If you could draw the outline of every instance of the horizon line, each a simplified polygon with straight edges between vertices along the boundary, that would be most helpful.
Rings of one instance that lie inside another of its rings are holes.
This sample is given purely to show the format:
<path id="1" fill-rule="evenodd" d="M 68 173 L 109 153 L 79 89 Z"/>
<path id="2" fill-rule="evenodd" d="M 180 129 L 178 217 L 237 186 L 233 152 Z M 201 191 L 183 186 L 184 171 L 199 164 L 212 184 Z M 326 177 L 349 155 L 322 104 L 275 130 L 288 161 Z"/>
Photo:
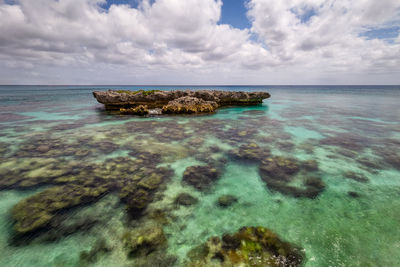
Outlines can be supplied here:
<path id="1" fill-rule="evenodd" d="M 400 84 L 298 84 L 294 85 L 288 84 L 268 84 L 260 85 L 248 84 L 244 85 L 226 84 L 220 84 L 222 85 L 214 84 L 194 85 L 186 84 L 182 85 L 174 84 L 167 84 L 163 85 L 157 84 L 0 84 L 0 86 L 110 86 L 114 87 L 121 86 L 146 86 L 151 87 L 149 86 L 157 87 L 155 86 L 162 87 L 171 87 L 175 86 L 180 87 L 188 86 L 193 87 L 205 87 L 209 86 L 220 87 L 230 86 L 245 87 L 254 86 L 252 87 L 271 86 L 293 86 L 291 87 L 300 86 L 400 86 Z"/>

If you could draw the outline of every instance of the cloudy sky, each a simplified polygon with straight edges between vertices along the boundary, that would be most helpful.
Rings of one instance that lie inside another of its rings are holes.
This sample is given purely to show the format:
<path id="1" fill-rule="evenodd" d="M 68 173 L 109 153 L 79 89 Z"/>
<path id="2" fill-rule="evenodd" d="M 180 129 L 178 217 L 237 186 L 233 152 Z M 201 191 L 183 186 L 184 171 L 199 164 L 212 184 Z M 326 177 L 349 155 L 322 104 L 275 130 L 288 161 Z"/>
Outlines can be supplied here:
<path id="1" fill-rule="evenodd" d="M 0 0 L 0 84 L 173 84 L 375 84 L 400 84 L 400 0 L 394 0 L 158 0 Z"/>

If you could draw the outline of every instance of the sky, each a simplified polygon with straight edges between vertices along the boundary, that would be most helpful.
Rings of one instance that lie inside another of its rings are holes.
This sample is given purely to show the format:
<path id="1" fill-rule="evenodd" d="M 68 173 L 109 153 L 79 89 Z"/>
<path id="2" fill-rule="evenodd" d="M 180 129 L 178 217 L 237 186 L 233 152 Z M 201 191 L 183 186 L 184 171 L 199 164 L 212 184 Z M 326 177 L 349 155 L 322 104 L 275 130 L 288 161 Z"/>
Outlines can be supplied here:
<path id="1" fill-rule="evenodd" d="M 394 0 L 167 0 L 0 0 L 0 84 L 156 85 L 245 85 L 382 84 L 400 84 L 400 0 Z"/>

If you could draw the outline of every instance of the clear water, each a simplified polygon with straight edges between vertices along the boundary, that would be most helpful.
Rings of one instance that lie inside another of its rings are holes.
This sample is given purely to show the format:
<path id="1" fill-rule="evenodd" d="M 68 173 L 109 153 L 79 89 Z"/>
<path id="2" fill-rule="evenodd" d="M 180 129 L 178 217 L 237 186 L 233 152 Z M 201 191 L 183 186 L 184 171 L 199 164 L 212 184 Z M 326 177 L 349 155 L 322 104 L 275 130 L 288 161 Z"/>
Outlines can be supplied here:
<path id="1" fill-rule="evenodd" d="M 142 118 L 107 114 L 92 96 L 91 91 L 110 88 L 133 89 L 140 88 L 170 90 L 177 87 L 106 87 L 0 86 L 0 170 L 12 169 L 17 172 L 33 158 L 43 162 L 59 163 L 63 160 L 100 164 L 108 159 L 117 157 L 134 158 L 128 154 L 132 149 L 161 155 L 161 166 L 168 166 L 173 172 L 165 187 L 147 208 L 141 219 L 132 220 L 127 216 L 124 204 L 119 200 L 118 192 L 111 192 L 94 203 L 64 211 L 62 215 L 66 222 L 73 222 L 81 218 L 95 218 L 97 223 L 88 229 L 74 231 L 56 240 L 45 240 L 39 236 L 25 242 L 13 243 L 15 233 L 11 210 L 18 202 L 53 186 L 51 182 L 26 188 L 3 188 L 0 192 L 0 266 L 80 266 L 80 252 L 90 250 L 98 239 L 103 238 L 112 248 L 111 252 L 98 256 L 89 266 L 116 266 L 135 265 L 135 258 L 129 258 L 121 240 L 123 232 L 154 222 L 153 211 L 162 210 L 170 222 L 162 225 L 168 241 L 167 253 L 177 257 L 176 266 L 183 265 L 189 251 L 212 236 L 235 232 L 242 226 L 264 226 L 275 232 L 283 239 L 303 248 L 306 256 L 304 266 L 400 266 L 400 153 L 400 86 L 366 86 L 225 87 L 203 87 L 222 90 L 266 90 L 273 96 L 260 106 L 223 108 L 211 116 L 183 116 Z M 317 160 L 319 168 L 318 175 L 325 184 L 325 189 L 316 199 L 298 198 L 270 190 L 260 177 L 257 162 L 239 161 L 229 156 L 229 151 L 246 143 L 255 143 L 270 150 L 272 154 L 304 160 Z M 214 162 L 225 162 L 220 168 L 221 177 L 209 192 L 203 193 L 181 182 L 183 173 L 188 166 L 208 164 Z M 87 155 L 76 158 L 59 151 L 38 154 L 34 147 L 38 139 L 51 144 L 62 144 L 60 151 L 68 147 L 74 152 L 92 150 Z M 173 203 L 176 195 L 186 191 L 200 200 L 195 206 L 177 208 Z M 217 206 L 216 201 L 223 193 L 238 197 L 238 202 L 224 209 Z M 349 171 L 355 172 L 369 180 L 364 182 L 346 178 L 344 174 Z M 97 150 L 93 148 L 105 140 L 115 145 L 111 150 Z M 40 176 L 52 175 L 40 169 L 35 171 Z M 183 135 L 167 134 L 177 128 Z M 350 197 L 348 192 L 356 192 L 358 197 Z M 195 90 L 202 87 L 190 87 Z"/>

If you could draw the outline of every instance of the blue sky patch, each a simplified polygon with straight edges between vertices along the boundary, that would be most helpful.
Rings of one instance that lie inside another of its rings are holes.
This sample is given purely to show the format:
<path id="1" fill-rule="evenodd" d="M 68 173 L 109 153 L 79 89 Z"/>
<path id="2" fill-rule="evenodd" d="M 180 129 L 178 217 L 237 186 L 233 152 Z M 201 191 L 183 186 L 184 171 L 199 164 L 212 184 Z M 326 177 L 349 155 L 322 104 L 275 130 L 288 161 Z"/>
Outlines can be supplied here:
<path id="1" fill-rule="evenodd" d="M 303 8 L 299 9 L 297 8 L 294 8 L 290 9 L 290 11 L 295 14 L 297 18 L 302 22 L 300 23 L 306 23 L 314 16 L 318 14 L 314 8 Z"/>
<path id="2" fill-rule="evenodd" d="M 137 8 L 138 6 L 139 0 L 106 0 L 108 1 L 104 4 L 100 6 L 105 9 L 109 9 L 111 5 L 115 4 L 116 5 L 129 5 L 134 8 Z"/>
<path id="3" fill-rule="evenodd" d="M 250 28 L 251 24 L 246 15 L 247 11 L 247 9 L 245 5 L 246 0 L 223 0 L 221 19 L 219 23 L 222 24 L 229 24 L 233 27 L 241 29 Z"/>
<path id="4" fill-rule="evenodd" d="M 233 27 L 241 29 L 250 28 L 251 24 L 246 15 L 247 11 L 245 4 L 246 0 L 223 0 L 223 3 L 221 13 L 221 18 L 218 24 L 229 24 Z M 108 1 L 104 4 L 100 6 L 107 10 L 114 4 L 119 5 L 123 4 L 130 5 L 133 9 L 138 7 L 139 0 L 106 0 Z"/>
<path id="5" fill-rule="evenodd" d="M 390 27 L 378 28 L 372 28 L 368 29 L 360 34 L 360 36 L 367 37 L 365 38 L 369 40 L 376 39 L 382 39 L 389 40 L 397 38 L 399 34 L 400 30 L 400 26 L 388 26 Z"/>
<path id="6" fill-rule="evenodd" d="M 13 5 L 15 4 L 15 0 L 5 0 L 4 2 L 6 3 L 4 4 Z"/>

